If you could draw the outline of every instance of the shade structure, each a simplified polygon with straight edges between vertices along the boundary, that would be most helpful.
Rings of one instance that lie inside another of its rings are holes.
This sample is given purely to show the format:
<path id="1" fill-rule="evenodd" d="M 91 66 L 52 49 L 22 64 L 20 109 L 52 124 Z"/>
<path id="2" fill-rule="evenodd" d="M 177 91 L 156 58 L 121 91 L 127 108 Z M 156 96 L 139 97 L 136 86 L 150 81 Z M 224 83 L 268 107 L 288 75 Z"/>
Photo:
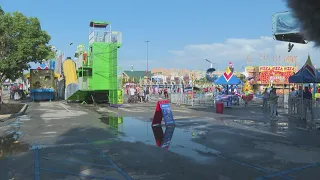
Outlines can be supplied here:
<path id="1" fill-rule="evenodd" d="M 215 84 L 224 85 L 236 85 L 241 84 L 241 80 L 238 78 L 231 72 L 230 67 L 228 67 L 225 73 L 216 80 L 214 82 Z"/>
<path id="2" fill-rule="evenodd" d="M 310 56 L 308 56 L 308 58 L 306 62 L 302 68 L 296 73 L 293 75 L 289 77 L 289 83 L 320 83 L 320 74 L 318 70 L 316 70 L 312 63 Z"/>

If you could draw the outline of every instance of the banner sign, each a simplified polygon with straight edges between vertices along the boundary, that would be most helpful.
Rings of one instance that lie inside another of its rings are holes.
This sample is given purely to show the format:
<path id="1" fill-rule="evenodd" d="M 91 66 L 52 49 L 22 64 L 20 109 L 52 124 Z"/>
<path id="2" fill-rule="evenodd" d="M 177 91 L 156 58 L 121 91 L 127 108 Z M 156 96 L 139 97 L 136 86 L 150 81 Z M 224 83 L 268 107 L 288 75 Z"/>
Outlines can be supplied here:
<path id="1" fill-rule="evenodd" d="M 293 66 L 260 66 L 259 68 L 259 72 L 260 76 L 259 77 L 261 84 L 271 84 L 269 83 L 276 84 L 287 84 L 289 83 L 288 80 L 290 76 L 294 75 L 296 68 Z"/>
<path id="2" fill-rule="evenodd" d="M 259 72 L 271 71 L 270 70 L 270 66 L 260 66 L 259 68 Z"/>
<path id="3" fill-rule="evenodd" d="M 170 104 L 160 104 L 160 106 L 161 108 L 164 121 L 167 126 L 170 125 L 174 125 L 175 123 L 174 121 L 172 112 Z"/>
<path id="4" fill-rule="evenodd" d="M 155 125 L 161 125 L 162 119 L 164 120 L 166 126 L 175 125 L 175 123 L 172 112 L 171 107 L 168 101 L 169 100 L 159 100 L 157 103 L 155 112 L 154 117 L 152 122 L 152 126 Z"/>

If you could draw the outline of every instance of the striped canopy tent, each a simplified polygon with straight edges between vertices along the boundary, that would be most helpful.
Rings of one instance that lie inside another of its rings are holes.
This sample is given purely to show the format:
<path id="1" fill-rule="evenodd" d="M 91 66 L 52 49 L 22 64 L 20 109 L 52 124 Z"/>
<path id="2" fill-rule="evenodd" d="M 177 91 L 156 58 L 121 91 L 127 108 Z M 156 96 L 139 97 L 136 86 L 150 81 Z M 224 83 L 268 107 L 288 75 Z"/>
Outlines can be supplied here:
<path id="1" fill-rule="evenodd" d="M 220 85 L 236 85 L 241 84 L 241 80 L 234 75 L 231 70 L 229 66 L 228 66 L 226 71 L 224 72 L 222 76 L 221 76 L 213 82 L 215 83 L 213 84 Z"/>
<path id="2" fill-rule="evenodd" d="M 319 71 L 316 70 L 311 61 L 311 59 L 309 55 L 308 58 L 305 64 L 304 65 L 298 72 L 293 75 L 289 77 L 289 82 L 292 83 L 320 83 L 320 75 Z"/>

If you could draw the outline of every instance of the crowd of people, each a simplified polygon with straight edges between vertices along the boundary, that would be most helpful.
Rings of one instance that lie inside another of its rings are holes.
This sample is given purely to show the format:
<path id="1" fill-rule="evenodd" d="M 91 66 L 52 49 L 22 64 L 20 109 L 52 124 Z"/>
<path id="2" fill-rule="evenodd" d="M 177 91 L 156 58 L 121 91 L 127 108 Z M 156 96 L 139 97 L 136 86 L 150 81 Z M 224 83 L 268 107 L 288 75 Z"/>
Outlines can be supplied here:
<path id="1" fill-rule="evenodd" d="M 130 88 L 128 88 L 127 87 L 126 92 L 129 96 L 128 101 L 129 103 L 144 102 L 146 103 L 150 101 L 151 97 L 151 94 L 156 95 L 154 94 L 158 94 L 160 99 L 164 94 L 164 98 L 168 99 L 169 97 L 168 92 L 169 94 L 169 92 L 168 88 L 153 88 L 149 86 L 142 86 L 144 87 L 136 86 L 130 86 Z"/>
<path id="2" fill-rule="evenodd" d="M 168 99 L 170 93 L 177 93 L 184 92 L 185 90 L 185 88 L 172 88 L 168 87 L 148 86 L 138 86 L 132 85 L 130 86 L 125 88 L 125 91 L 127 95 L 129 95 L 128 101 L 129 103 L 136 102 L 145 102 L 145 103 L 150 101 L 152 95 L 153 97 L 158 96 L 158 98 L 163 98 Z"/>
<path id="3" fill-rule="evenodd" d="M 269 92 L 267 87 L 263 93 L 263 110 L 265 111 L 269 111 L 270 115 L 270 118 L 273 119 L 278 115 L 277 106 L 278 108 L 278 99 L 279 97 L 276 92 L 276 88 L 271 88 L 271 90 Z M 292 86 L 291 91 L 289 94 L 289 99 L 296 98 L 302 98 L 305 100 L 312 100 L 312 96 L 311 89 L 310 87 L 305 87 L 303 91 L 303 89 L 301 85 L 298 90 L 295 90 L 294 86 L 293 88 Z"/>

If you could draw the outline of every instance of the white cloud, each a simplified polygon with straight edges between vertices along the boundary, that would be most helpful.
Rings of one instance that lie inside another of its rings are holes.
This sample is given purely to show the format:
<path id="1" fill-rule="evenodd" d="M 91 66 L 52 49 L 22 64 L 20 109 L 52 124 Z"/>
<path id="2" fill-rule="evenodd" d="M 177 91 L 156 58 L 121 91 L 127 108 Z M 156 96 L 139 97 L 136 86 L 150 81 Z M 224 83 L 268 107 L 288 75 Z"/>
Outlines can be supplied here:
<path id="1" fill-rule="evenodd" d="M 200 69 L 205 69 L 210 65 L 204 59 L 208 59 L 216 64 L 213 65 L 219 69 L 225 69 L 229 61 L 233 62 L 236 70 L 247 65 L 246 60 L 248 56 L 250 57 L 253 65 L 260 65 L 267 64 L 261 61 L 261 55 L 268 55 L 268 65 L 276 65 L 272 58 L 280 55 L 281 64 L 285 66 L 284 58 L 287 56 L 297 56 L 297 64 L 301 66 L 305 61 L 309 53 L 314 64 L 317 64 L 318 60 L 320 57 L 320 49 L 314 48 L 312 43 L 306 44 L 295 44 L 291 52 L 288 52 L 288 42 L 282 42 L 274 40 L 272 37 L 261 37 L 258 39 L 247 39 L 235 38 L 227 39 L 224 43 L 202 44 L 193 44 L 187 45 L 181 50 L 175 50 L 169 51 L 172 56 L 166 65 L 167 67 Z M 317 67 L 320 67 L 319 63 Z"/>

